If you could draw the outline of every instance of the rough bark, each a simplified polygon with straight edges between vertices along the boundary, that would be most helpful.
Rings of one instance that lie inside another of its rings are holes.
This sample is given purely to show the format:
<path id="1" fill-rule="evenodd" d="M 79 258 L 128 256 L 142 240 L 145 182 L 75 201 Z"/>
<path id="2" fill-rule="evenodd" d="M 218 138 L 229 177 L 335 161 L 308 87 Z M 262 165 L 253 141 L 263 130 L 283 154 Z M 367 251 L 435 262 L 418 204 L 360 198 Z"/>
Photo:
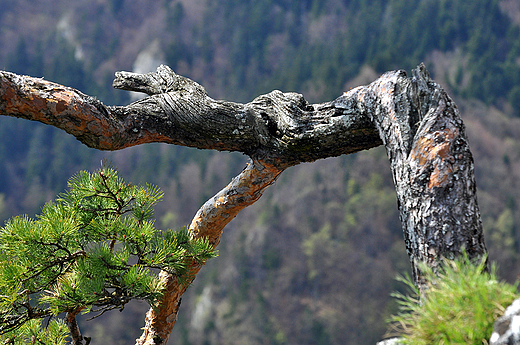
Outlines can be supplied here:
<path id="1" fill-rule="evenodd" d="M 78 308 L 74 310 L 66 313 L 65 322 L 69 330 L 72 339 L 71 342 L 72 345 L 88 345 L 91 339 L 88 337 L 82 337 L 76 318 L 83 308 Z M 85 339 L 85 344 L 84 342 Z"/>
<path id="2" fill-rule="evenodd" d="M 215 248 L 219 243 L 221 235 L 224 228 L 242 209 L 252 204 L 259 199 L 265 189 L 272 184 L 283 170 L 259 161 L 251 161 L 246 168 L 223 189 L 201 207 L 193 219 L 189 228 L 195 238 L 208 238 Z M 145 321 L 145 327 L 141 338 L 137 340 L 136 345 L 166 344 L 170 333 L 176 321 L 177 315 L 181 302 L 181 297 L 202 266 L 192 262 L 190 271 L 192 279 L 187 285 L 181 285 L 174 276 L 161 272 L 161 276 L 166 282 L 166 290 L 162 299 L 148 311 Z"/>
<path id="3" fill-rule="evenodd" d="M 155 72 L 142 75 L 119 71 L 113 85 L 118 88 L 149 93 L 150 96 L 126 106 L 118 107 L 104 106 L 101 102 L 74 89 L 40 79 L 0 72 L 0 114 L 34 120 L 55 126 L 73 135 L 87 146 L 102 150 L 115 150 L 150 142 L 160 142 L 200 148 L 242 152 L 255 159 L 265 159 L 280 167 L 284 167 L 328 157 L 351 153 L 381 145 L 377 131 L 368 117 L 356 116 L 355 104 L 344 95 L 329 103 L 309 105 L 300 94 L 275 91 L 258 97 L 248 104 L 212 100 L 200 85 L 184 77 L 179 76 L 166 66 L 162 66 Z"/>
<path id="4" fill-rule="evenodd" d="M 431 80 L 422 64 L 410 79 L 403 71 L 388 72 L 369 85 L 356 88 L 327 103 L 310 104 L 299 94 L 276 91 L 257 97 L 247 105 L 211 99 L 200 85 L 175 73 L 166 66 L 159 67 L 156 72 L 143 75 L 125 72 L 117 72 L 114 87 L 128 90 L 144 92 L 150 96 L 123 107 L 108 107 L 93 98 L 73 89 L 38 79 L 0 72 L 0 114 L 40 121 L 65 130 L 90 147 L 105 150 L 114 150 L 149 142 L 162 142 L 200 148 L 243 152 L 252 158 L 252 163 L 227 187 L 201 208 L 191 225 L 194 236 L 206 236 L 217 246 L 223 228 L 242 208 L 253 203 L 285 168 L 303 162 L 355 152 L 385 144 L 394 179 L 405 240 L 416 283 L 422 288 L 423 283 L 419 262 L 436 267 L 443 257 L 451 258 L 466 250 L 470 258 L 479 258 L 486 252 L 477 202 L 472 159 L 463 124 L 456 106 L 443 89 Z M 157 309 L 149 311 L 143 336 L 138 342 L 142 344 L 156 344 L 165 342 L 175 320 L 181 296 L 185 288 L 166 275 L 169 290 Z M 193 266 L 194 275 L 201 268 Z"/>
<path id="5" fill-rule="evenodd" d="M 406 78 L 405 74 L 386 74 L 377 81 L 373 88 L 373 94 L 367 95 L 366 104 L 373 108 L 368 113 L 376 125 L 385 144 L 390 163 L 396 189 L 400 214 L 407 250 L 411 261 L 413 277 L 417 285 L 422 289 L 424 284 L 419 265 L 423 263 L 435 269 L 443 258 L 452 259 L 466 251 L 469 257 L 478 260 L 486 253 L 481 222 L 480 212 L 478 207 L 474 174 L 474 163 L 458 108 L 443 89 L 431 79 L 423 64 L 413 71 L 413 78 Z"/>

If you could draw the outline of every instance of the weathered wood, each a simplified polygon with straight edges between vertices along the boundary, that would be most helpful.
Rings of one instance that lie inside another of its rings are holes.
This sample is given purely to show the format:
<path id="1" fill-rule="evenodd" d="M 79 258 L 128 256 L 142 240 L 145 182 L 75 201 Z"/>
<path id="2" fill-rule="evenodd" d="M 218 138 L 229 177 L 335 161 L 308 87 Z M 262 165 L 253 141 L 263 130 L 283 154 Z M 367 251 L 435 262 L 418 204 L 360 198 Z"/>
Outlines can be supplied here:
<path id="1" fill-rule="evenodd" d="M 357 111 L 344 95 L 329 103 L 309 105 L 300 94 L 276 91 L 258 97 L 248 104 L 212 100 L 200 85 L 184 77 L 179 76 L 166 66 L 160 66 L 156 72 L 140 75 L 127 72 L 118 72 L 113 86 L 127 90 L 146 92 L 151 96 L 122 107 L 107 107 L 97 100 L 74 89 L 40 79 L 0 71 L 0 114 L 34 120 L 55 126 L 73 135 L 87 146 L 102 150 L 115 150 L 150 142 L 159 142 L 200 148 L 242 152 L 255 159 L 265 159 L 280 167 L 284 167 L 328 157 L 351 153 L 381 145 L 377 131 L 369 118 L 357 115 Z"/>
<path id="2" fill-rule="evenodd" d="M 368 96 L 366 104 L 372 108 L 368 113 L 374 120 L 384 141 L 394 179 L 398 200 L 398 205 L 407 249 L 411 262 L 414 281 L 422 288 L 426 286 L 419 267 L 421 262 L 435 269 L 444 258 L 452 259 L 466 251 L 469 257 L 478 260 L 486 253 L 481 220 L 477 200 L 473 158 L 470 150 L 463 123 L 456 105 L 439 85 L 432 81 L 424 65 L 420 65 L 413 73 L 413 79 L 406 78 L 405 74 L 386 74 L 379 79 L 374 90 L 375 94 Z"/>
<path id="3" fill-rule="evenodd" d="M 466 250 L 470 258 L 479 258 L 486 252 L 476 195 L 473 161 L 458 109 L 443 89 L 431 80 L 422 64 L 410 79 L 403 71 L 388 72 L 369 85 L 350 90 L 331 102 L 310 105 L 301 94 L 274 91 L 245 104 L 213 100 L 199 84 L 176 74 L 166 66 L 159 67 L 156 72 L 145 74 L 118 72 L 114 87 L 147 93 L 149 97 L 122 107 L 108 107 L 93 98 L 73 89 L 38 79 L 0 71 L 0 114 L 44 122 L 65 130 L 90 147 L 105 150 L 114 150 L 149 142 L 161 142 L 200 148 L 243 152 L 252 158 L 252 163 L 229 185 L 201 208 L 190 226 L 194 237 L 207 237 L 217 246 L 224 227 L 242 208 L 255 202 L 261 194 L 285 168 L 299 163 L 356 152 L 385 144 L 394 179 L 404 236 L 416 283 L 422 288 L 423 282 L 419 262 L 436 268 L 442 258 L 451 258 Z M 138 344 L 158 344 L 166 341 L 175 321 L 184 287 L 179 285 L 173 278 L 163 274 L 169 285 L 164 300 L 148 313 L 145 330 Z M 193 265 L 193 276 L 201 267 Z"/>
<path id="4" fill-rule="evenodd" d="M 259 161 L 251 161 L 246 168 L 223 189 L 201 207 L 193 219 L 189 228 L 194 238 L 207 238 L 215 247 L 219 244 L 223 229 L 241 210 L 257 201 L 267 187 L 274 183 L 276 179 L 283 170 Z M 157 305 L 151 308 L 146 315 L 145 326 L 141 338 L 137 340 L 136 344 L 141 345 L 165 344 L 177 319 L 177 315 L 181 302 L 181 297 L 191 283 L 202 266 L 193 262 L 190 266 L 192 279 L 185 285 L 180 284 L 175 276 L 170 275 L 165 272 L 161 272 L 161 278 L 166 281 L 166 290 L 162 298 Z"/>

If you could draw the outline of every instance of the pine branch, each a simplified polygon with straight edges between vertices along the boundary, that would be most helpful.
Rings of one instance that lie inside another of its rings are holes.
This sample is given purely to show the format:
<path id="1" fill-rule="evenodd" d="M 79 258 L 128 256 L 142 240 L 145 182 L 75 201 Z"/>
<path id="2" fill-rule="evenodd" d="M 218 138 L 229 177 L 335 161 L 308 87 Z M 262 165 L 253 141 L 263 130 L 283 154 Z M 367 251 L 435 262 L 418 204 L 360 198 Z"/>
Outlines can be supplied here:
<path id="1" fill-rule="evenodd" d="M 69 255 L 65 257 L 61 257 L 53 261 L 47 262 L 45 266 L 34 272 L 34 268 L 31 270 L 32 274 L 29 276 L 22 279 L 21 278 L 21 282 L 26 282 L 39 276 L 45 271 L 56 266 L 63 267 L 63 264 L 69 263 L 69 266 L 79 258 L 87 256 L 85 250 L 80 250 L 76 252 Z M 56 274 L 56 278 L 60 276 L 64 273 L 68 271 L 68 269 L 60 269 L 59 273 Z M 46 245 L 43 242 L 42 245 Z M 54 279 L 50 280 L 53 281 Z"/>
<path id="2" fill-rule="evenodd" d="M 153 303 L 161 296 L 164 285 L 152 270 L 156 269 L 168 271 L 180 282 L 187 285 L 194 277 L 188 269 L 191 263 L 201 264 L 214 255 L 212 246 L 204 239 L 191 239 L 186 230 L 163 233 L 153 227 L 153 222 L 147 220 L 153 212 L 153 206 L 163 194 L 157 187 L 149 186 L 150 193 L 142 187 L 126 184 L 118 178 L 114 169 L 92 174 L 80 173 L 81 177 L 73 177 L 69 183 L 71 189 L 60 197 L 57 202 L 46 204 L 41 215 L 35 220 L 19 217 L 9 221 L 7 227 L 0 229 L 0 240 L 2 267 L 0 283 L 10 294 L 0 295 L 1 306 L 0 333 L 14 331 L 24 324 L 46 316 L 67 313 L 66 321 L 75 343 L 84 341 L 75 322 L 75 315 L 87 308 L 99 316 L 108 310 L 121 309 L 132 299 L 143 299 Z M 117 210 L 108 220 L 102 209 L 109 209 L 113 206 Z M 18 285 L 31 287 L 18 292 Z M 128 264 L 133 258 L 137 259 L 137 264 Z M 122 212 L 121 208 L 127 208 L 128 212 Z M 158 260 L 149 260 L 153 256 Z"/>

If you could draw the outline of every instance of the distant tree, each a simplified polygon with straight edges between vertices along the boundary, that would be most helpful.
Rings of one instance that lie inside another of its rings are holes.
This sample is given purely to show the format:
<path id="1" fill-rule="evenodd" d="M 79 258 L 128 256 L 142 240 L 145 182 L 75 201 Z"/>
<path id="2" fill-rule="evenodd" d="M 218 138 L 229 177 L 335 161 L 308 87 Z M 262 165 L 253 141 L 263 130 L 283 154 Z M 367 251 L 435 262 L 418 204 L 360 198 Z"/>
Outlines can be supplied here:
<path id="1" fill-rule="evenodd" d="M 443 259 L 458 257 L 465 251 L 471 260 L 478 260 L 486 253 L 479 210 L 477 202 L 473 160 L 459 112 L 454 102 L 438 84 L 431 80 L 423 64 L 415 70 L 411 79 L 402 71 L 387 72 L 369 85 L 358 87 L 327 103 L 309 104 L 301 94 L 273 91 L 246 104 L 215 100 L 209 97 L 203 87 L 189 79 L 178 75 L 166 66 L 159 67 L 156 72 L 145 74 L 118 72 L 113 86 L 120 89 L 143 92 L 150 96 L 125 106 L 110 107 L 74 89 L 43 80 L 0 71 L 0 114 L 39 121 L 63 129 L 88 146 L 102 150 L 115 150 L 150 142 L 160 142 L 200 148 L 242 152 L 252 158 L 247 167 L 222 190 L 200 208 L 189 227 L 190 236 L 194 239 L 205 238 L 213 248 L 218 245 L 223 228 L 245 207 L 254 203 L 285 169 L 303 162 L 357 152 L 385 144 L 395 184 L 401 220 L 415 284 L 422 290 L 428 284 L 420 268 L 424 264 L 435 270 Z M 187 286 L 180 278 L 166 270 L 161 274 L 167 283 L 162 296 L 147 314 L 143 334 L 136 344 L 157 344 L 166 343 L 176 319 L 181 297 Z M 195 275 L 203 264 L 194 261 L 189 268 L 190 274 Z"/>
<path id="2" fill-rule="evenodd" d="M 0 339 L 2 343 L 23 344 L 27 342 L 46 344 L 62 344 L 70 334 L 73 344 L 82 344 L 91 340 L 82 336 L 76 321 L 76 316 L 81 313 L 96 313 L 96 317 L 111 309 L 121 309 L 133 299 L 147 300 L 153 307 L 165 288 L 165 281 L 151 270 L 162 270 L 173 276 L 184 285 L 189 285 L 194 278 L 190 271 L 191 263 L 201 264 L 215 255 L 213 248 L 206 239 L 193 239 L 185 228 L 179 231 L 160 231 L 154 227 L 153 207 L 162 197 L 162 192 L 155 186 L 134 186 L 123 181 L 114 169 L 104 168 L 95 173 L 81 172 L 69 180 L 69 190 L 58 197 L 57 201 L 47 203 L 38 217 L 34 220 L 23 216 L 10 219 L 0 231 Z M 43 319 L 48 319 L 49 325 L 43 329 L 41 323 Z M 64 312 L 64 319 L 57 318 Z"/>

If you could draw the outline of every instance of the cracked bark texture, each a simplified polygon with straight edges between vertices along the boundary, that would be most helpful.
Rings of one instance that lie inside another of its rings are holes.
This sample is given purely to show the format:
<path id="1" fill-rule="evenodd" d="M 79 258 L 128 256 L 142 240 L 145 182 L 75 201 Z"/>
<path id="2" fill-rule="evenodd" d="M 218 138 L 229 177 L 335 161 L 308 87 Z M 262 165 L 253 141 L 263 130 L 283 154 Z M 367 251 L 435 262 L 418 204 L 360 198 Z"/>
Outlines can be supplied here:
<path id="1" fill-rule="evenodd" d="M 301 94 L 276 91 L 258 97 L 246 104 L 215 100 L 209 97 L 203 87 L 187 78 L 178 75 L 166 66 L 159 67 L 156 72 L 141 74 L 117 72 L 114 87 L 126 90 L 144 92 L 150 96 L 126 106 L 110 107 L 76 90 L 40 79 L 0 71 L 0 114 L 39 121 L 63 129 L 88 146 L 102 150 L 115 150 L 150 142 L 160 142 L 200 148 L 242 152 L 253 159 L 249 166 L 225 188 L 200 208 L 190 227 L 194 237 L 207 237 L 216 246 L 225 225 L 243 208 L 255 202 L 284 169 L 297 164 L 359 151 L 385 144 L 395 184 L 402 227 L 415 281 L 421 289 L 424 285 L 419 263 L 436 268 L 443 258 L 454 258 L 465 250 L 470 258 L 479 259 L 486 251 L 477 201 L 473 161 L 463 123 L 456 105 L 439 85 L 432 81 L 423 64 L 409 78 L 404 71 L 387 72 L 371 84 L 350 90 L 333 101 L 310 105 Z M 167 292 L 161 303 L 147 314 L 145 330 L 137 344 L 165 344 L 176 318 L 181 296 L 187 287 L 179 285 L 174 278 L 163 274 L 168 283 Z M 193 277 L 201 267 L 193 266 Z"/>
<path id="2" fill-rule="evenodd" d="M 413 76 L 410 80 L 403 74 L 386 74 L 376 81 L 371 95 L 366 99 L 368 104 L 376 104 L 368 115 L 373 119 L 385 144 L 390 163 L 396 189 L 401 220 L 408 254 L 411 262 L 414 281 L 423 290 L 424 282 L 419 266 L 421 262 L 435 269 L 443 258 L 452 259 L 466 251 L 470 258 L 479 259 L 487 252 L 484 241 L 480 213 L 478 206 L 474 173 L 474 163 L 458 108 L 444 90 L 436 83 L 432 81 L 423 64 L 413 71 Z"/>

